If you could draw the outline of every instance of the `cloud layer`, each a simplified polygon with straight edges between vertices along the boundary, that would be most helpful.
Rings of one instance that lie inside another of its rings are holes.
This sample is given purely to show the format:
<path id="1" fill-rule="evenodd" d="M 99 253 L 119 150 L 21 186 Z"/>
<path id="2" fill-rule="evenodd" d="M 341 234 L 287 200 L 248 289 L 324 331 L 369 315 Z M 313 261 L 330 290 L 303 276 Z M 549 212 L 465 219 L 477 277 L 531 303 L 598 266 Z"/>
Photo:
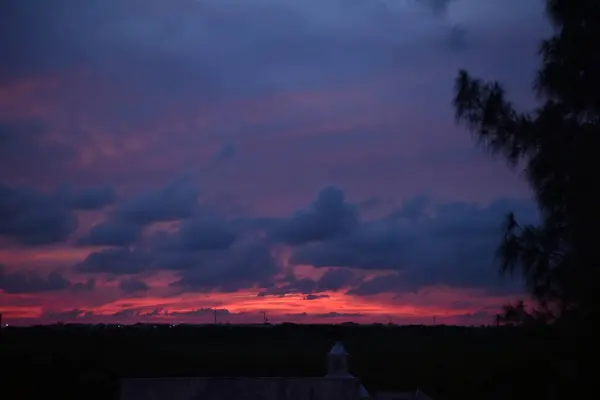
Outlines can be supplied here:
<path id="1" fill-rule="evenodd" d="M 535 50 L 548 28 L 542 14 L 542 2 L 458 0 L 255 0 L 171 0 L 78 1 L 8 0 L 0 8 L 0 260 L 1 310 L 9 320 L 27 323 L 65 318 L 85 320 L 210 320 L 217 309 L 227 321 L 247 321 L 266 310 L 284 320 L 422 321 L 434 314 L 456 323 L 483 322 L 497 305 L 521 292 L 519 283 L 499 280 L 493 263 L 503 213 L 514 210 L 524 221 L 537 218 L 525 186 L 501 161 L 488 159 L 454 123 L 450 101 L 454 75 L 460 67 L 503 82 L 520 108 L 534 104 L 528 93 L 536 65 Z"/>

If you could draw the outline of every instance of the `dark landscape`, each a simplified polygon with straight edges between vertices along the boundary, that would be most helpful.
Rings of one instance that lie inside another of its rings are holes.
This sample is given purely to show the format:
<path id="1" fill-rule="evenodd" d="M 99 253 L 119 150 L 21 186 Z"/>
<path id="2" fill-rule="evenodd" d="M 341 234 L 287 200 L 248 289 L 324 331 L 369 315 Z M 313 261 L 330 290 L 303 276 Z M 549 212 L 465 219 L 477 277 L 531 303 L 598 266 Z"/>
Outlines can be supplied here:
<path id="1" fill-rule="evenodd" d="M 323 376 L 325 372 L 325 356 L 334 341 L 343 340 L 350 354 L 350 370 L 371 392 L 383 390 L 413 390 L 417 387 L 436 399 L 505 399 L 566 398 L 582 389 L 574 360 L 579 360 L 576 341 L 557 326 L 507 327 L 482 327 L 363 325 L 282 325 L 236 326 L 232 325 L 204 326 L 135 325 L 131 326 L 105 325 L 60 325 L 3 329 L 0 333 L 0 358 L 5 367 L 0 397 L 10 399 L 117 399 L 119 378 L 130 377 L 208 376 Z"/>

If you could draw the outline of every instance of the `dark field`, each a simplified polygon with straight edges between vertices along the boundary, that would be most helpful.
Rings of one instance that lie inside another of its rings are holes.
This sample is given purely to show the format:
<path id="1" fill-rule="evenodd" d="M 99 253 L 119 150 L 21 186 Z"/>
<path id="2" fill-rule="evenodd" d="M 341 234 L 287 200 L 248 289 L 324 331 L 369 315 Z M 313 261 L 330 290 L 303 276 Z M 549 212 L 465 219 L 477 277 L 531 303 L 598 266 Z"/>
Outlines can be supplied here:
<path id="1" fill-rule="evenodd" d="M 529 328 L 482 328 L 398 326 L 286 325 L 278 326 L 151 326 L 141 325 L 128 327 L 106 326 L 60 326 L 4 329 L 0 331 L 0 359 L 3 367 L 0 399 L 116 399 L 119 377 L 179 376 L 322 376 L 325 372 L 325 356 L 335 340 L 343 340 L 350 354 L 350 371 L 360 378 L 369 391 L 422 389 L 435 399 L 523 399 L 582 398 L 575 394 L 585 390 L 578 372 L 580 356 L 574 336 L 549 327 Z"/>

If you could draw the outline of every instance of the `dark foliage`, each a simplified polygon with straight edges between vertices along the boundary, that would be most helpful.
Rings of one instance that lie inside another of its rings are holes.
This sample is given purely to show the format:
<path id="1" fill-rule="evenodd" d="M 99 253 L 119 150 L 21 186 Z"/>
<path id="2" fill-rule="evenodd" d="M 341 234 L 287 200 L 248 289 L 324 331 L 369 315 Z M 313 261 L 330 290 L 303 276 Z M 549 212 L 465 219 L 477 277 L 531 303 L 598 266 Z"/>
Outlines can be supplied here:
<path id="1" fill-rule="evenodd" d="M 600 193 L 595 186 L 594 171 L 600 171 L 600 55 L 597 48 L 600 37 L 600 2 L 593 0 L 546 0 L 547 13 L 555 28 L 555 34 L 540 45 L 542 64 L 534 83 L 541 105 L 534 111 L 527 113 L 517 112 L 507 99 L 500 84 L 472 78 L 466 71 L 460 71 L 456 84 L 454 103 L 458 120 L 465 123 L 487 150 L 506 159 L 512 167 L 521 167 L 534 193 L 542 215 L 542 222 L 537 226 L 520 226 L 511 214 L 507 219 L 504 238 L 499 248 L 501 271 L 506 273 L 521 272 L 532 295 L 537 299 L 546 319 L 571 319 L 575 317 L 579 321 L 597 317 L 600 303 L 596 286 L 600 276 L 598 262 L 599 255 L 593 233 L 600 225 Z"/>
<path id="2" fill-rule="evenodd" d="M 569 398 L 584 388 L 576 379 L 577 346 L 570 336 L 556 327 L 484 328 L 362 325 L 284 325 L 245 327 L 224 325 L 200 327 L 160 325 L 156 326 L 140 325 L 127 327 L 109 326 L 51 326 L 27 328 L 8 328 L 0 331 L 0 357 L 3 367 L 0 395 L 3 399 L 38 399 L 42 398 L 104 400 L 117 399 L 119 377 L 210 376 L 323 376 L 326 368 L 325 356 L 335 340 L 342 339 L 351 354 L 350 367 L 352 374 L 360 377 L 368 390 L 413 390 L 418 387 L 437 399 L 529 399 Z"/>

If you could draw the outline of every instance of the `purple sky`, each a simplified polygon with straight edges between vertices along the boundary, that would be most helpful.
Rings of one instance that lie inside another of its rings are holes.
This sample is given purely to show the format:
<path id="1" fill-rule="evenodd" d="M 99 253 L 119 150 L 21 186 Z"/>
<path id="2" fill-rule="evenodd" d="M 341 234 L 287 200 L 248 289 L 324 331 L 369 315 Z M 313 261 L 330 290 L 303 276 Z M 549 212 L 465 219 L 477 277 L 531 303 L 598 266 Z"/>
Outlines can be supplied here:
<path id="1" fill-rule="evenodd" d="M 271 310 L 274 320 L 428 322 L 433 314 L 452 323 L 487 323 L 499 305 L 521 293 L 518 285 L 499 280 L 492 261 L 504 212 L 514 210 L 526 220 L 536 219 L 526 184 L 502 162 L 486 155 L 463 128 L 455 125 L 451 102 L 454 78 L 461 67 L 482 78 L 500 79 L 519 108 L 535 104 L 529 90 L 538 63 L 536 46 L 550 30 L 543 14 L 543 1 L 488 0 L 6 0 L 0 9 L 0 312 L 15 323 L 49 322 L 63 318 L 125 321 L 186 319 L 203 322 L 216 307 L 233 322 L 260 319 L 259 310 Z"/>

